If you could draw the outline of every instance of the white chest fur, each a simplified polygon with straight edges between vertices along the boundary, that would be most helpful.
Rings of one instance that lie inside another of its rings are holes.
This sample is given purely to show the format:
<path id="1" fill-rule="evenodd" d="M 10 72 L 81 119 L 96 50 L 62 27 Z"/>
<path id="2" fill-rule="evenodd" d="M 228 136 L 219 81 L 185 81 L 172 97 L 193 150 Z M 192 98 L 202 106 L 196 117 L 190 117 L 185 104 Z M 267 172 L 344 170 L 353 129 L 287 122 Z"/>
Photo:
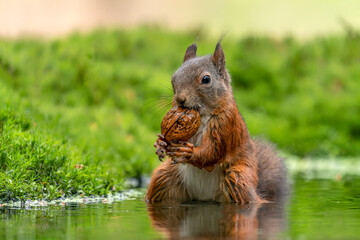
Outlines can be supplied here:
<path id="1" fill-rule="evenodd" d="M 220 166 L 216 166 L 213 171 L 209 172 L 203 169 L 200 169 L 189 164 L 183 164 L 179 166 L 179 174 L 183 184 L 192 200 L 201 200 L 206 201 L 215 200 L 219 187 L 220 176 L 221 174 Z M 201 116 L 201 124 L 197 133 L 188 141 L 196 147 L 201 146 L 202 137 L 206 130 L 207 124 L 210 118 L 210 115 Z"/>
<path id="2" fill-rule="evenodd" d="M 221 171 L 220 166 L 216 166 L 213 171 L 209 172 L 204 169 L 200 169 L 191 165 L 187 164 L 183 164 L 179 166 L 179 174 L 185 188 L 187 192 L 192 200 L 197 200 L 208 201 L 215 200 L 219 189 L 219 184 Z"/>
<path id="3" fill-rule="evenodd" d="M 197 147 L 201 145 L 202 137 L 206 130 L 207 125 L 210 118 L 210 115 L 204 115 L 206 116 L 201 116 L 201 123 L 199 128 L 197 132 L 194 136 L 189 139 L 189 142 L 193 144 L 196 148 Z"/>

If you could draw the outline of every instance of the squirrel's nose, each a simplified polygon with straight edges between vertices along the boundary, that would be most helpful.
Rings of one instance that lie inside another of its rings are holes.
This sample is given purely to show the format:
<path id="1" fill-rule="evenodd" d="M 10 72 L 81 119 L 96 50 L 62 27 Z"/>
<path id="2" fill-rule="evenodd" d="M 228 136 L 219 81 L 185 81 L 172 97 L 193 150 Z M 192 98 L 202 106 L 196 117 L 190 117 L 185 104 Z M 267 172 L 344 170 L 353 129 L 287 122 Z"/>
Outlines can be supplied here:
<path id="1" fill-rule="evenodd" d="M 176 96 L 176 101 L 179 105 L 184 106 L 184 105 L 186 101 L 186 97 L 182 95 L 180 96 Z"/>

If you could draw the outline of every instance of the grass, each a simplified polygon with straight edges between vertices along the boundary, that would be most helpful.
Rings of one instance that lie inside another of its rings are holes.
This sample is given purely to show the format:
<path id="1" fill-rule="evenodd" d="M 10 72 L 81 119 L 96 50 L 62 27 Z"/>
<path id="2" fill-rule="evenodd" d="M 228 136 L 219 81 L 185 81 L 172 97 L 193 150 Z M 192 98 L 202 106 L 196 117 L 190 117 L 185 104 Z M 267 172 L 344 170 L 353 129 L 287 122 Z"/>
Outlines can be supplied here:
<path id="1" fill-rule="evenodd" d="M 154 28 L 144 27 L 131 30 L 100 30 L 85 34 L 77 34 L 54 40 L 21 39 L 17 40 L 0 39 L 1 123 L 1 159 L 0 198 L 6 199 L 31 197 L 35 198 L 46 197 L 50 199 L 79 192 L 90 194 L 104 194 L 114 187 L 120 190 L 124 177 L 132 176 L 138 177 L 145 173 L 150 173 L 158 163 L 152 146 L 171 97 L 170 76 L 181 64 L 185 49 L 199 35 L 199 56 L 213 52 L 216 41 L 202 32 L 176 33 Z M 273 39 L 269 37 L 251 36 L 242 39 L 224 38 L 223 45 L 229 70 L 232 76 L 235 97 L 252 135 L 259 135 L 277 144 L 282 151 L 300 157 L 354 157 L 360 155 L 360 123 L 358 119 L 360 111 L 360 67 L 360 36 L 352 31 L 341 35 L 320 37 L 302 43 L 293 38 Z M 84 169 L 73 168 L 83 163 Z"/>
<path id="2" fill-rule="evenodd" d="M 52 199 L 81 193 L 87 195 L 104 195 L 110 190 L 116 189 L 121 190 L 122 184 L 107 172 L 105 168 L 100 166 L 91 156 L 81 153 L 76 149 L 70 146 L 63 140 L 57 139 L 46 133 L 42 127 L 43 122 L 37 123 L 39 113 L 31 107 L 31 103 L 20 99 L 15 92 L 0 83 L 0 187 L 0 197 L 1 201 L 34 199 Z"/>

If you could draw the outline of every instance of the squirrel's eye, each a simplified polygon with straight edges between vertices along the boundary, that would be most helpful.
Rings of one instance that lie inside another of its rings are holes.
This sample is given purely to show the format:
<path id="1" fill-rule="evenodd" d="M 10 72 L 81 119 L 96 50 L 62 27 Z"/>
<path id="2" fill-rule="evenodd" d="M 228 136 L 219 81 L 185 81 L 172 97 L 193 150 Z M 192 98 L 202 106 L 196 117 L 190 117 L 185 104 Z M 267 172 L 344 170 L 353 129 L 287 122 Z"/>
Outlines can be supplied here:
<path id="1" fill-rule="evenodd" d="M 202 79 L 201 84 L 206 84 L 210 83 L 210 76 L 209 75 L 205 75 Z"/>

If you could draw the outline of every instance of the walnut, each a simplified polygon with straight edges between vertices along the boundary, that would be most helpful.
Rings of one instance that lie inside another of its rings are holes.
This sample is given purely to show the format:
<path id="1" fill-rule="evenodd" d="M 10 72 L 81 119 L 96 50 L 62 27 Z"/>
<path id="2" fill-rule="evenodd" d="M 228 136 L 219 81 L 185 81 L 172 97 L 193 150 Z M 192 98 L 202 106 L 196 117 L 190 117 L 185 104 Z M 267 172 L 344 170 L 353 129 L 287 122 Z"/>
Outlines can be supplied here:
<path id="1" fill-rule="evenodd" d="M 166 141 L 170 142 L 171 141 L 186 141 L 190 139 L 197 131 L 200 126 L 201 121 L 200 114 L 195 109 L 191 109 L 183 108 L 179 106 L 175 106 L 165 115 L 162 121 L 161 126 L 161 133 L 164 137 Z"/>

